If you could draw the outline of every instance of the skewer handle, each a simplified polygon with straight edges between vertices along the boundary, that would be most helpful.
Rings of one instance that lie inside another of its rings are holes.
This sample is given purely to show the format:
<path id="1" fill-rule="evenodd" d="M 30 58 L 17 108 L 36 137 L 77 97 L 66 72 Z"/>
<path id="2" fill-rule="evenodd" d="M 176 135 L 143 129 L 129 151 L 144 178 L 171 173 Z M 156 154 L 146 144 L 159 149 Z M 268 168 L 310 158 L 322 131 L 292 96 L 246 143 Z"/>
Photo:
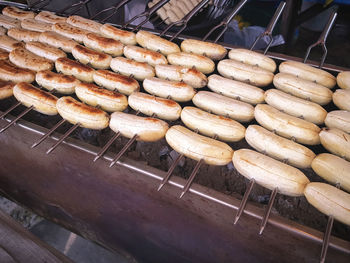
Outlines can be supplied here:
<path id="1" fill-rule="evenodd" d="M 101 22 L 104 22 L 114 15 L 120 8 L 132 0 L 123 0 L 121 1 L 120 1 L 114 5 L 104 9 L 100 11 L 94 15 L 89 17 L 91 18 L 89 19 L 93 19 L 97 17 L 101 14 L 106 12 L 110 10 L 115 10 L 110 15 L 102 19 Z"/>
<path id="2" fill-rule="evenodd" d="M 322 47 L 323 51 L 323 55 L 320 62 L 319 68 L 322 68 L 324 63 L 327 56 L 328 51 L 326 45 L 326 41 L 329 34 L 335 21 L 337 16 L 337 12 L 335 11 L 333 11 L 329 18 L 329 19 L 324 29 L 319 38 L 316 42 L 309 46 L 305 55 L 303 63 L 306 63 L 307 60 L 311 51 L 311 49 L 318 45 L 319 45 Z"/>
<path id="3" fill-rule="evenodd" d="M 252 45 L 250 49 L 251 50 L 253 50 L 255 46 L 262 37 L 267 36 L 269 37 L 270 41 L 264 52 L 264 54 L 266 54 L 271 45 L 273 40 L 272 35 L 272 33 L 277 22 L 283 12 L 284 8 L 285 8 L 286 2 L 280 2 L 280 3 L 273 16 L 265 31 L 259 36 L 256 39 Z"/>
<path id="4" fill-rule="evenodd" d="M 182 25 L 181 29 L 169 39 L 172 41 L 186 28 L 187 24 L 191 18 L 201 10 L 209 1 L 210 0 L 203 0 L 197 4 L 190 12 L 181 19 L 170 24 L 161 32 L 160 36 L 162 36 L 167 32 L 174 26 L 178 25 Z"/>
<path id="5" fill-rule="evenodd" d="M 59 11 L 58 10 L 57 14 L 62 14 L 60 15 L 64 14 L 64 12 L 70 9 L 75 8 L 75 9 L 66 15 L 69 16 L 75 13 L 81 9 L 82 7 L 87 5 L 91 0 L 82 0 L 76 3 L 72 4 L 71 3 Z"/>
<path id="6" fill-rule="evenodd" d="M 134 21 L 139 18 L 143 17 L 147 17 L 141 22 L 142 24 L 142 25 L 140 24 L 136 27 L 138 28 L 148 21 L 151 15 L 159 9 L 168 2 L 171 0 L 162 0 L 150 8 L 140 14 L 135 16 L 125 23 L 122 27 L 122 29 L 124 29 Z"/>
<path id="7" fill-rule="evenodd" d="M 228 25 L 232 20 L 245 4 L 248 0 L 241 0 L 234 8 L 229 15 L 227 15 L 223 21 L 209 31 L 202 40 L 203 41 L 207 40 L 210 35 L 217 29 L 222 26 L 223 26 L 223 28 L 218 35 L 214 42 L 215 43 L 220 39 L 222 35 L 226 32 Z"/>

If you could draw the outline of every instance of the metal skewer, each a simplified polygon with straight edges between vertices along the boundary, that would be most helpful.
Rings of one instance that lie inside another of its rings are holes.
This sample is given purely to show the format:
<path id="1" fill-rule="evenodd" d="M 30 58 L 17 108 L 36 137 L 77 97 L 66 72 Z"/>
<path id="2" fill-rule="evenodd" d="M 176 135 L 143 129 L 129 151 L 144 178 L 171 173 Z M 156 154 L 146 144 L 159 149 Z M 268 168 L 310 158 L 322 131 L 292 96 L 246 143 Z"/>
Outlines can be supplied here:
<path id="1" fill-rule="evenodd" d="M 217 37 L 214 42 L 215 43 L 219 40 L 226 31 L 228 27 L 228 25 L 232 20 L 245 4 L 248 0 L 241 0 L 235 7 L 229 15 L 225 17 L 225 19 L 220 23 L 216 26 L 211 29 L 204 37 L 202 40 L 203 41 L 207 40 L 210 35 L 219 28 L 222 27 L 224 28 L 222 29 Z"/>
<path id="2" fill-rule="evenodd" d="M 326 258 L 327 253 L 329 244 L 329 241 L 333 225 L 334 221 L 334 217 L 329 215 L 328 220 L 325 234 L 324 235 L 324 239 L 323 239 L 321 255 L 320 259 L 320 263 L 324 263 Z"/>
<path id="3" fill-rule="evenodd" d="M 91 18 L 89 19 L 94 19 L 100 15 L 101 14 L 107 12 L 111 10 L 113 10 L 113 12 L 108 16 L 102 19 L 101 22 L 104 22 L 117 13 L 119 9 L 132 0 L 122 0 L 114 5 L 102 10 L 94 15 L 89 17 Z"/>
<path id="4" fill-rule="evenodd" d="M 156 28 L 160 26 L 161 24 L 166 23 L 166 21 L 170 18 L 168 17 L 166 18 L 165 19 L 160 21 L 159 23 L 155 25 Z"/>
<path id="5" fill-rule="evenodd" d="M 237 223 L 241 216 L 243 212 L 250 194 L 254 186 L 255 182 L 255 180 L 253 179 L 251 179 L 247 188 L 242 199 L 238 210 L 234 220 L 234 224 L 238 224 Z"/>
<path id="6" fill-rule="evenodd" d="M 162 36 L 167 32 L 174 26 L 178 26 L 182 25 L 182 26 L 179 31 L 170 38 L 170 41 L 173 41 L 186 27 L 190 19 L 202 9 L 209 1 L 210 0 L 203 0 L 198 4 L 185 16 L 181 19 L 168 25 L 163 31 L 160 35 L 161 36 Z"/>
<path id="7" fill-rule="evenodd" d="M 204 162 L 204 160 L 202 159 L 200 159 L 194 168 L 189 178 L 184 186 L 179 198 L 181 199 L 188 191 L 192 183 L 200 168 Z M 213 137 L 213 139 L 217 139 L 218 136 L 215 134 Z M 198 133 L 198 129 L 196 132 Z"/>
<path id="8" fill-rule="evenodd" d="M 271 20 L 265 31 L 255 40 L 250 49 L 251 50 L 253 50 L 255 46 L 262 37 L 267 36 L 268 36 L 270 40 L 269 43 L 264 52 L 264 56 L 266 54 L 271 45 L 273 40 L 272 33 L 275 26 L 285 7 L 286 3 L 287 2 L 280 2 L 280 3 L 274 14 L 274 15 Z"/>
<path id="9" fill-rule="evenodd" d="M 117 163 L 122 156 L 130 147 L 136 140 L 138 136 L 136 133 L 127 143 L 117 155 L 112 161 L 113 162 L 111 162 L 109 167 L 111 167 L 116 163 Z"/>
<path id="10" fill-rule="evenodd" d="M 69 129 L 53 146 L 49 149 L 48 150 L 46 153 L 47 154 L 49 154 L 63 142 L 64 140 L 65 139 L 75 130 L 79 127 L 80 123 L 77 123 Z"/>
<path id="11" fill-rule="evenodd" d="M 168 182 L 174 170 L 180 161 L 184 156 L 183 154 L 180 154 L 175 160 L 169 169 L 166 175 L 162 180 L 157 190 L 158 191 L 160 191 L 164 185 Z M 197 129 L 196 128 L 194 132 L 198 134 L 199 130 Z M 168 100 L 170 97 L 171 96 L 168 96 Z"/>
<path id="12" fill-rule="evenodd" d="M 21 102 L 18 101 L 17 103 L 12 106 L 0 115 L 0 119 L 2 119 L 13 110 L 22 104 L 21 103 Z"/>
<path id="13" fill-rule="evenodd" d="M 157 190 L 158 191 L 160 191 L 164 185 L 168 182 L 174 170 L 180 161 L 184 156 L 183 154 L 180 154 L 175 160 L 169 169 L 166 175 L 162 180 Z"/>
<path id="14" fill-rule="evenodd" d="M 182 191 L 179 198 L 181 199 L 187 192 L 189 189 L 195 177 L 198 172 L 204 161 L 203 159 L 200 159 L 197 163 L 191 174 Z"/>
<path id="15" fill-rule="evenodd" d="M 64 123 L 67 121 L 64 119 L 62 119 L 54 126 L 45 134 L 37 141 L 31 146 L 31 148 L 35 148 L 37 146 L 41 143 L 48 137 L 59 127 Z"/>
<path id="16" fill-rule="evenodd" d="M 270 196 L 270 199 L 266 210 L 264 215 L 262 219 L 261 225 L 260 226 L 259 235 L 263 235 L 262 234 L 265 228 L 270 214 L 273 206 L 273 204 L 275 200 L 278 190 L 276 187 L 272 192 Z"/>
<path id="17" fill-rule="evenodd" d="M 331 214 L 328 218 L 328 220 L 327 224 L 326 229 L 323 240 L 321 254 L 320 259 L 320 263 L 324 263 L 326 258 L 327 253 L 330 239 L 331 234 L 334 221 L 334 218 Z M 338 183 L 337 182 L 336 186 L 339 190 L 340 187 L 340 184 Z"/>
<path id="18" fill-rule="evenodd" d="M 153 18 L 148 21 L 152 23 L 152 24 L 156 22 L 157 20 L 162 20 L 163 23 L 163 20 L 159 18 L 161 17 L 158 16 L 154 16 Z"/>
<path id="19" fill-rule="evenodd" d="M 126 22 L 122 27 L 122 29 L 124 29 L 134 21 L 139 18 L 144 17 L 146 18 L 135 28 L 131 31 L 136 31 L 143 25 L 147 22 L 148 22 L 151 16 L 154 13 L 168 2 L 171 0 L 161 0 L 156 4 L 142 13 L 133 17 L 133 18 Z"/>
<path id="20" fill-rule="evenodd" d="M 121 134 L 122 133 L 118 132 L 113 135 L 113 136 L 107 143 L 96 155 L 93 161 L 94 162 L 95 162 L 103 156 L 104 154 L 108 149 L 115 141 Z"/>
<path id="21" fill-rule="evenodd" d="M 88 13 L 89 13 L 89 9 L 87 8 L 87 4 L 92 0 L 82 0 L 76 3 L 72 4 L 71 3 L 56 13 L 58 14 L 65 15 L 69 16 L 75 14 L 77 12 L 84 6 L 86 7 Z M 69 14 L 64 14 L 65 10 L 66 11 L 70 9 L 72 9 L 74 10 L 68 13 Z"/>
<path id="22" fill-rule="evenodd" d="M 51 3 L 52 0 L 38 0 L 32 3 L 29 3 L 25 9 L 23 10 L 32 10 L 36 11 L 42 9 L 46 6 Z M 45 3 L 39 7 L 37 7 L 37 6 L 42 3 Z"/>
<path id="23" fill-rule="evenodd" d="M 335 11 L 333 11 L 325 27 L 318 40 L 313 44 L 309 46 L 305 55 L 303 63 L 306 63 L 312 48 L 319 45 L 321 46 L 323 51 L 323 55 L 320 62 L 319 68 L 322 68 L 326 58 L 328 51 L 326 45 L 326 41 L 329 34 L 335 21 L 337 16 L 337 12 Z"/>
<path id="24" fill-rule="evenodd" d="M 113 136 L 106 144 L 96 155 L 96 156 L 93 161 L 94 162 L 95 162 L 103 156 L 108 149 L 113 143 L 121 134 L 122 133 L 118 132 L 113 135 Z M 140 113 L 139 109 L 135 114 L 136 116 L 140 114 Z"/>
<path id="25" fill-rule="evenodd" d="M 26 109 L 13 120 L 0 130 L 0 133 L 4 132 L 6 130 L 14 124 L 22 117 L 29 112 L 35 107 L 33 106 L 31 106 Z"/>

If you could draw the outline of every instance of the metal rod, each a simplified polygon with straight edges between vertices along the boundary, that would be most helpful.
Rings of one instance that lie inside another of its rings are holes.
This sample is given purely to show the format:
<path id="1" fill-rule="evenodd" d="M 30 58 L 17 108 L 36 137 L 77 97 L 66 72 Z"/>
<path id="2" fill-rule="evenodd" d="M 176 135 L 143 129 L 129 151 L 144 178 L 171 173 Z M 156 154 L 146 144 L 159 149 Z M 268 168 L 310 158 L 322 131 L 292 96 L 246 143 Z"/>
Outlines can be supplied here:
<path id="1" fill-rule="evenodd" d="M 180 33 L 185 29 L 190 19 L 202 9 L 209 1 L 210 0 L 204 0 L 199 3 L 186 15 L 181 19 L 168 25 L 163 31 L 160 35 L 161 36 L 162 36 L 174 26 L 178 25 L 182 25 L 182 26 L 179 31 L 170 38 L 170 41 L 172 41 L 176 38 L 177 38 Z"/>
<path id="2" fill-rule="evenodd" d="M 163 186 L 168 182 L 174 170 L 180 161 L 184 156 L 183 154 L 180 154 L 175 160 L 169 169 L 166 175 L 162 180 L 157 190 L 158 191 L 160 191 Z M 199 130 L 196 128 L 194 132 L 198 134 Z M 214 138 L 217 138 L 217 135 L 214 135 Z M 167 99 L 170 99 L 170 96 L 168 96 Z"/>
<path id="3" fill-rule="evenodd" d="M 90 16 L 88 7 L 87 4 L 92 0 L 84 0 L 86 1 L 81 1 L 81 4 L 77 6 L 77 7 L 67 14 L 69 16 L 73 15 L 75 14 L 85 6 L 86 10 L 87 10 L 88 16 Z"/>
<path id="4" fill-rule="evenodd" d="M 267 27 L 266 31 L 269 32 L 270 32 L 271 35 L 280 17 L 283 12 L 284 9 L 286 5 L 286 2 L 282 1 L 279 5 L 274 14 L 274 15 L 271 20 Z"/>
<path id="5" fill-rule="evenodd" d="M 21 106 L 21 102 L 18 101 L 17 103 L 12 106 L 0 115 L 0 119 L 2 119 L 13 110 L 19 106 L 20 104 Z"/>
<path id="6" fill-rule="evenodd" d="M 109 148 L 121 134 L 120 132 L 116 133 L 114 135 L 107 143 L 96 155 L 93 161 L 94 162 L 95 162 L 102 157 Z"/>
<path id="7" fill-rule="evenodd" d="M 107 20 L 115 14 L 116 14 L 118 10 L 126 4 L 132 0 L 123 0 L 121 1 L 120 1 L 114 5 L 110 7 L 104 9 L 94 15 L 90 17 L 90 19 L 94 19 L 95 18 L 101 14 L 111 10 L 115 10 L 110 15 L 102 19 L 101 22 L 105 22 Z"/>
<path id="8" fill-rule="evenodd" d="M 247 188 L 242 199 L 238 210 L 237 211 L 234 221 L 234 224 L 238 224 L 237 223 L 241 216 L 243 212 L 250 194 L 254 186 L 255 182 L 255 180 L 253 179 L 251 179 Z"/>
<path id="9" fill-rule="evenodd" d="M 266 28 L 266 29 L 262 34 L 258 36 L 252 45 L 250 49 L 251 50 L 253 50 L 255 46 L 262 37 L 267 36 L 270 38 L 270 42 L 266 49 L 265 48 L 264 54 L 266 54 L 268 50 L 271 45 L 273 39 L 272 37 L 272 33 L 276 24 L 284 9 L 286 5 L 286 2 L 280 2 L 280 3 L 273 16 L 270 22 Z"/>
<path id="10" fill-rule="evenodd" d="M 327 225 L 322 244 L 322 247 L 320 259 L 320 263 L 324 263 L 326 258 L 327 253 L 330 239 L 331 234 L 334 221 L 334 218 L 331 214 L 328 219 Z M 340 183 L 337 183 L 336 186 L 339 190 L 340 186 Z"/>
<path id="11" fill-rule="evenodd" d="M 168 171 L 166 175 L 162 180 L 157 190 L 158 191 L 160 191 L 164 185 L 168 182 L 174 170 L 177 166 L 180 161 L 184 156 L 183 154 L 180 154 L 175 160 L 172 164 Z"/>
<path id="12" fill-rule="evenodd" d="M 159 23 L 155 25 L 156 28 L 160 26 L 162 24 L 167 22 L 165 21 L 169 19 L 169 17 L 165 18 L 164 20 L 160 20 L 160 22 L 157 22 Z"/>
<path id="13" fill-rule="evenodd" d="M 119 161 L 119 160 L 122 156 L 128 149 L 136 140 L 138 136 L 136 133 L 127 143 L 123 148 L 112 161 L 113 162 L 111 162 L 109 167 L 112 167 L 115 163 Z"/>
<path id="14" fill-rule="evenodd" d="M 112 143 L 122 134 L 118 131 L 107 143 L 100 151 L 100 152 L 97 153 L 96 156 L 93 161 L 95 162 L 103 156 L 104 154 L 112 144 Z M 137 116 L 141 113 L 140 110 L 137 110 L 135 114 Z"/>
<path id="15" fill-rule="evenodd" d="M 106 8 L 102 10 L 94 15 L 90 16 L 89 20 L 90 19 L 92 20 L 94 19 L 99 15 L 110 10 L 116 9 L 115 8 L 115 6 L 111 6 L 111 7 Z"/>
<path id="16" fill-rule="evenodd" d="M 69 129 L 53 146 L 49 149 L 48 150 L 46 153 L 47 154 L 49 154 L 63 142 L 64 140 L 65 139 L 75 130 L 79 127 L 80 123 L 77 123 Z"/>
<path id="17" fill-rule="evenodd" d="M 142 13 L 135 16 L 125 23 L 122 27 L 122 29 L 124 29 L 134 21 L 139 18 L 144 17 L 146 18 L 137 26 L 137 29 L 149 20 L 151 15 L 159 9 L 168 2 L 171 0 L 161 0 L 153 6 Z M 142 25 L 139 25 L 141 24 L 142 22 Z"/>
<path id="18" fill-rule="evenodd" d="M 209 31 L 202 40 L 204 41 L 217 29 L 222 26 L 224 27 L 215 40 L 214 43 L 216 43 L 226 31 L 228 26 L 228 25 L 241 9 L 245 4 L 248 0 L 241 0 L 234 8 L 229 15 L 227 15 L 223 21 Z"/>
<path id="19" fill-rule="evenodd" d="M 321 256 L 320 259 L 320 263 L 324 263 L 326 258 L 327 253 L 329 244 L 329 241 L 333 225 L 334 220 L 333 216 L 329 216 L 327 224 L 326 230 L 323 241 L 322 246 Z"/>
<path id="20" fill-rule="evenodd" d="M 28 7 L 23 10 L 28 10 L 42 2 L 46 1 L 48 0 L 39 0 L 35 1 L 31 3 L 30 3 L 26 6 Z"/>
<path id="21" fill-rule="evenodd" d="M 35 148 L 37 146 L 41 143 L 48 137 L 59 127 L 64 123 L 67 121 L 64 119 L 62 119 L 54 126 L 45 134 L 37 141 L 31 146 L 31 148 Z"/>
<path id="22" fill-rule="evenodd" d="M 83 6 L 90 2 L 92 0 L 82 0 L 76 3 L 72 4 L 71 3 L 56 13 L 61 14 L 62 14 L 66 11 L 72 8 L 76 8 L 74 10 L 67 14 L 68 16 L 73 14 L 80 10 Z"/>
<path id="23" fill-rule="evenodd" d="M 34 106 L 30 106 L 21 113 L 13 120 L 0 130 L 0 133 L 4 132 L 6 130 L 14 124 L 22 117 L 34 108 Z"/>
<path id="24" fill-rule="evenodd" d="M 37 10 L 41 9 L 49 4 L 52 0 L 38 0 L 28 5 L 27 6 L 24 10 Z M 45 2 L 46 2 L 46 3 L 42 5 L 38 8 L 34 9 L 34 8 L 43 3 Z"/>
<path id="25" fill-rule="evenodd" d="M 265 228 L 270 214 L 272 209 L 272 207 L 276 197 L 278 189 L 276 187 L 272 192 L 270 198 L 268 205 L 268 206 L 262 219 L 262 221 L 260 226 L 259 235 L 263 235 L 262 234 Z"/>
<path id="26" fill-rule="evenodd" d="M 305 55 L 303 63 L 306 63 L 312 48 L 319 45 L 322 47 L 323 53 L 319 66 L 319 68 L 322 68 L 323 66 L 328 53 L 326 45 L 326 41 L 329 34 L 335 21 L 337 16 L 337 12 L 335 11 L 333 11 L 329 18 L 329 19 L 324 29 L 319 38 L 316 42 L 309 46 Z"/>
<path id="27" fill-rule="evenodd" d="M 87 4 L 85 6 L 84 4 L 87 14 L 87 16 L 90 17 L 91 15 L 90 10 Z"/>
<path id="28" fill-rule="evenodd" d="M 200 159 L 197 163 L 192 172 L 189 178 L 184 186 L 180 196 L 179 198 L 181 199 L 186 193 L 189 189 L 195 177 L 198 172 L 204 161 L 203 159 Z"/>
<path id="29" fill-rule="evenodd" d="M 271 37 L 269 42 L 266 48 L 265 49 L 263 54 L 264 54 L 265 56 L 268 51 L 273 41 L 273 38 Z"/>

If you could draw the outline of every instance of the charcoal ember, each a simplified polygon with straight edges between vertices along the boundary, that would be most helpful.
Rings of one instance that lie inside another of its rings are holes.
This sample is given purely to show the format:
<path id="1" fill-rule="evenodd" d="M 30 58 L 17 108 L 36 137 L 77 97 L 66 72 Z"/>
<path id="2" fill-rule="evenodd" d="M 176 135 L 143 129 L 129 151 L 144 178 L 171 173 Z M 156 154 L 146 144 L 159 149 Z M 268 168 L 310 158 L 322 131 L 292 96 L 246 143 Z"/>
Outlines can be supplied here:
<path id="1" fill-rule="evenodd" d="M 128 157 L 129 158 L 130 158 L 134 160 L 139 160 L 141 156 L 141 154 L 139 152 L 135 151 L 130 151 L 130 153 L 129 151 L 127 155 Z"/>
<path id="2" fill-rule="evenodd" d="M 49 116 L 38 112 L 34 110 L 30 110 L 26 115 L 22 117 L 23 119 L 28 121 L 33 122 L 34 119 L 36 124 L 49 129 L 53 127 L 61 118 L 59 115 Z M 20 113 L 26 109 L 26 107 L 22 105 L 10 113 L 16 116 L 20 114 Z"/>
<path id="3" fill-rule="evenodd" d="M 99 136 L 98 135 L 97 140 L 98 146 L 102 148 L 114 135 L 115 134 L 112 130 L 108 129 L 103 129 L 105 130 L 100 131 Z"/>
<path id="4" fill-rule="evenodd" d="M 171 151 L 170 151 L 168 160 L 169 166 L 169 168 L 176 159 L 179 155 L 180 154 L 173 150 Z M 182 158 L 178 164 L 179 167 L 183 167 L 185 164 L 185 158 Z"/>
<path id="5" fill-rule="evenodd" d="M 239 194 L 243 195 L 245 191 L 246 187 L 246 181 L 249 181 L 242 176 L 241 176 L 235 168 L 232 170 L 228 170 L 227 167 L 222 167 L 222 173 L 224 178 L 225 176 L 225 181 L 226 191 L 239 193 Z"/>
<path id="6" fill-rule="evenodd" d="M 299 198 L 300 202 L 298 204 L 298 209 L 300 209 L 304 211 L 308 211 L 310 205 L 307 201 L 305 197 L 301 197 Z"/>
<path id="7" fill-rule="evenodd" d="M 160 158 L 169 154 L 170 152 L 170 150 L 168 146 L 166 146 L 162 147 L 159 151 L 159 156 Z"/>
<path id="8" fill-rule="evenodd" d="M 224 191 L 225 189 L 225 177 L 223 176 L 221 167 L 217 166 L 209 166 L 207 170 L 209 181 L 212 188 L 219 191 Z"/>
<path id="9" fill-rule="evenodd" d="M 3 111 L 7 110 L 9 108 L 17 102 L 15 98 L 13 96 L 2 100 L 1 101 L 0 106 L 0 110 Z"/>
<path id="10" fill-rule="evenodd" d="M 278 211 L 287 210 L 286 213 L 287 213 L 293 209 L 293 198 L 288 197 L 287 199 L 284 195 L 283 197 L 277 198 L 277 200 L 275 206 L 279 208 Z"/>
<path id="11" fill-rule="evenodd" d="M 206 165 L 202 165 L 202 166 L 198 172 L 196 176 L 195 181 L 196 182 L 203 185 L 207 185 L 211 188 L 213 187 L 212 185 L 212 181 L 210 180 L 210 176 L 207 176 L 210 174 L 209 169 L 210 171 L 210 167 Z"/>
<path id="12" fill-rule="evenodd" d="M 161 157 L 160 152 L 166 147 L 167 147 L 165 140 L 164 139 L 156 142 L 146 142 L 138 141 L 136 145 L 136 151 L 140 152 L 141 156 L 141 160 L 147 161 L 150 165 L 157 168 L 162 166 L 161 163 Z"/>
<path id="13" fill-rule="evenodd" d="M 258 202 L 262 204 L 266 204 L 268 203 L 270 199 L 270 195 L 258 195 L 257 200 Z"/>
<path id="14" fill-rule="evenodd" d="M 75 134 L 75 136 L 79 139 L 94 145 L 98 145 L 98 143 L 97 138 L 100 132 L 101 131 L 95 130 L 84 128 L 80 128 Z"/>

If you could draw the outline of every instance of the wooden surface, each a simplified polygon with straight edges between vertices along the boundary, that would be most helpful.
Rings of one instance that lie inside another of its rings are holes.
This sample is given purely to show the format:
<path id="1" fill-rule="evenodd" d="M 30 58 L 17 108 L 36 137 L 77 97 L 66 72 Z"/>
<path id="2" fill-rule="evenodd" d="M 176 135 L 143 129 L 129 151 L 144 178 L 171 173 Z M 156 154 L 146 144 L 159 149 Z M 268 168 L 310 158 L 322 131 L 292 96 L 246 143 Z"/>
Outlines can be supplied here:
<path id="1" fill-rule="evenodd" d="M 36 237 L 18 223 L 13 219 L 0 210 L 0 262 L 5 263 L 13 263 L 11 262 L 20 263 L 29 263 L 33 262 L 38 263 L 43 262 L 50 263 L 69 262 L 73 262 L 65 256 Z"/>

